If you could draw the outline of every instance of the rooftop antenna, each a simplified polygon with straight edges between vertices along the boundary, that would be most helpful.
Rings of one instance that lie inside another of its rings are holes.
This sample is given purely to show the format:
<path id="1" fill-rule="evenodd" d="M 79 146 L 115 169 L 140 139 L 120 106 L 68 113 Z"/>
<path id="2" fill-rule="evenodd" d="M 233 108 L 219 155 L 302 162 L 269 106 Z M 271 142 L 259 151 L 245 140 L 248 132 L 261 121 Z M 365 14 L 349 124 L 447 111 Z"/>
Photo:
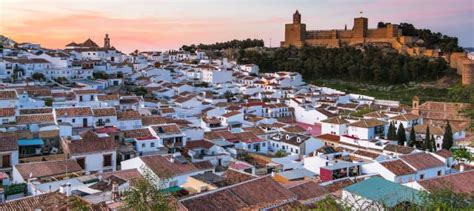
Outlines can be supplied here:
<path id="1" fill-rule="evenodd" d="M 360 11 L 360 14 L 362 18 L 363 12 L 364 11 Z"/>
<path id="2" fill-rule="evenodd" d="M 272 45 L 272 38 L 270 38 L 269 48 L 270 47 L 271 49 Z"/>

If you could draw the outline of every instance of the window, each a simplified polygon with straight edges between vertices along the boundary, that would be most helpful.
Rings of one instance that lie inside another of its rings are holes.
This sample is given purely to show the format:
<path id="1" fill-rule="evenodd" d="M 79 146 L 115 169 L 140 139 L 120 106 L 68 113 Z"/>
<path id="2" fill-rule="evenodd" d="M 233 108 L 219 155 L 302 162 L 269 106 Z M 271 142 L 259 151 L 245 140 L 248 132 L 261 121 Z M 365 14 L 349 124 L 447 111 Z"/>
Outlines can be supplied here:
<path id="1" fill-rule="evenodd" d="M 297 149 L 295 149 L 295 153 L 299 153 L 299 150 Z"/>
<path id="2" fill-rule="evenodd" d="M 420 177 L 420 179 L 424 179 L 424 174 L 421 174 Z"/>
<path id="3" fill-rule="evenodd" d="M 169 183 L 169 187 L 173 187 L 177 186 L 177 181 L 172 181 Z"/>
<path id="4" fill-rule="evenodd" d="M 81 158 L 76 158 L 76 160 L 79 165 L 82 169 L 85 169 L 86 165 L 85 167 L 85 158 L 83 157 Z"/>
<path id="5" fill-rule="evenodd" d="M 92 94 L 90 97 L 90 101 L 93 101 L 94 100 L 94 96 Z"/>
<path id="6" fill-rule="evenodd" d="M 6 168 L 11 167 L 11 158 L 10 154 L 4 154 L 6 155 L 2 155 L 2 168 Z"/>
<path id="7" fill-rule="evenodd" d="M 144 143 L 142 143 L 142 148 L 145 148 L 146 146 L 146 144 Z"/>
<path id="8" fill-rule="evenodd" d="M 73 117 L 72 122 L 73 123 L 75 123 L 75 119 Z"/>
<path id="9" fill-rule="evenodd" d="M 155 147 L 155 143 L 151 143 L 151 147 Z"/>
<path id="10" fill-rule="evenodd" d="M 112 166 L 112 155 L 110 154 L 106 154 L 108 155 L 103 155 L 103 166 L 106 167 Z"/>
<path id="11" fill-rule="evenodd" d="M 264 143 L 262 143 L 262 147 L 265 147 L 266 144 Z"/>
<path id="12" fill-rule="evenodd" d="M 437 170 L 437 176 L 441 176 L 442 172 L 440 169 L 438 172 Z"/>

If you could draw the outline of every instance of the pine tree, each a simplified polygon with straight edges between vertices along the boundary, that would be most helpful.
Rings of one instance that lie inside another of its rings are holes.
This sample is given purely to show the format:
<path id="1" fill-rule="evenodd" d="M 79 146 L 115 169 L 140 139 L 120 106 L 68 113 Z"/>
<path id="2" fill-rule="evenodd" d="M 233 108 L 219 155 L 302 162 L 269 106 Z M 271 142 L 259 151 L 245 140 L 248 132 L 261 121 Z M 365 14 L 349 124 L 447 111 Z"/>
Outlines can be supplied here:
<path id="1" fill-rule="evenodd" d="M 406 133 L 404 127 L 402 123 L 400 123 L 398 127 L 397 134 L 397 138 L 399 146 L 400 145 L 404 145 L 407 140 L 406 139 Z"/>
<path id="2" fill-rule="evenodd" d="M 416 136 L 414 128 L 414 126 L 411 127 L 411 128 L 409 140 L 409 145 L 410 147 L 414 147 L 416 144 Z"/>
<path id="3" fill-rule="evenodd" d="M 446 128 L 445 127 L 445 132 L 443 136 L 442 147 L 444 149 L 445 149 L 449 150 L 453 145 L 453 136 L 452 129 L 449 122 L 448 121 Z"/>
<path id="4" fill-rule="evenodd" d="M 424 144 L 423 149 L 424 150 L 429 150 L 431 149 L 430 142 L 431 142 L 430 137 L 430 133 L 429 126 L 427 126 L 425 136 L 423 146 Z"/>

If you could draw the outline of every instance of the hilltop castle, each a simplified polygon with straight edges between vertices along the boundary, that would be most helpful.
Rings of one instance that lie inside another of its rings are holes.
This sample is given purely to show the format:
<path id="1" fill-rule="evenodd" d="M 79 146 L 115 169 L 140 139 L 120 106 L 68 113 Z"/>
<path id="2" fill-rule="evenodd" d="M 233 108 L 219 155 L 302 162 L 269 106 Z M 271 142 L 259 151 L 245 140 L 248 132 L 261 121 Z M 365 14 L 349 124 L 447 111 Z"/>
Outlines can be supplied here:
<path id="1" fill-rule="evenodd" d="M 293 16 L 293 23 L 287 24 L 285 26 L 285 41 L 281 42 L 281 46 L 285 47 L 292 46 L 300 47 L 304 45 L 328 47 L 339 47 L 343 45 L 353 45 L 367 43 L 391 43 L 401 37 L 402 33 L 397 24 L 387 24 L 384 28 L 368 29 L 368 18 L 362 17 L 354 18 L 354 25 L 352 29 L 348 30 L 346 25 L 345 29 L 339 30 L 334 29 L 332 30 L 306 30 L 306 24 L 301 22 L 301 15 L 297 10 Z"/>
<path id="2" fill-rule="evenodd" d="M 396 49 L 399 53 L 403 53 L 412 56 L 443 57 L 446 61 L 450 62 L 451 67 L 457 69 L 457 73 L 462 76 L 462 84 L 467 85 L 474 83 L 474 62 L 466 57 L 466 53 L 460 53 L 444 54 L 438 49 L 428 49 L 417 44 L 424 42 L 417 37 L 407 36 L 403 36 L 402 31 L 397 24 L 392 24 L 388 23 L 384 26 L 373 29 L 368 29 L 368 19 L 364 17 L 354 18 L 354 23 L 353 28 L 348 30 L 347 26 L 343 29 L 321 30 L 306 30 L 306 24 L 301 22 L 301 15 L 297 9 L 293 16 L 293 22 L 289 24 L 285 24 L 285 40 L 281 42 L 281 47 L 290 47 L 288 46 L 302 47 L 303 45 L 336 48 L 343 46 L 354 46 L 366 44 L 368 43 L 386 45 Z"/>

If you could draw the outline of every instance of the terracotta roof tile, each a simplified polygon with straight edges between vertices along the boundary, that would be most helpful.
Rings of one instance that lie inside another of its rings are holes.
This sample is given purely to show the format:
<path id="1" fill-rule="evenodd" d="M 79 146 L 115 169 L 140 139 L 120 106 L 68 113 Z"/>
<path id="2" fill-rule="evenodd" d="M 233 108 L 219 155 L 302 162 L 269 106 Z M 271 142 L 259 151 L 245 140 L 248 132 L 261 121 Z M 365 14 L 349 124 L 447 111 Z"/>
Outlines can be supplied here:
<path id="1" fill-rule="evenodd" d="M 292 192 L 288 190 L 279 184 L 270 177 L 265 175 L 264 177 L 258 178 L 228 187 L 221 188 L 215 191 L 201 194 L 188 198 L 180 200 L 180 202 L 184 207 L 190 211 L 197 210 L 231 210 L 254 209 L 254 210 L 268 208 L 278 205 L 284 204 L 296 200 L 297 196 Z"/>
<path id="2" fill-rule="evenodd" d="M 47 123 L 54 122 L 54 118 L 53 114 L 31 114 L 27 115 L 21 115 L 16 117 L 16 123 L 19 124 L 41 123 Z"/>
<path id="3" fill-rule="evenodd" d="M 378 126 L 385 125 L 386 123 L 386 122 L 376 119 L 363 119 L 361 120 L 350 124 L 350 126 L 364 128 L 370 128 Z"/>
<path id="4" fill-rule="evenodd" d="M 99 152 L 110 151 L 114 151 L 116 148 L 115 142 L 113 138 L 109 137 L 100 138 L 93 131 L 88 131 L 81 134 L 82 139 L 78 140 L 68 140 L 62 139 L 65 143 L 65 152 L 73 154 L 94 153 Z"/>
<path id="5" fill-rule="evenodd" d="M 117 112 L 117 118 L 119 121 L 122 120 L 136 120 L 141 119 L 141 116 L 139 112 L 137 111 L 130 110 L 130 111 Z"/>
<path id="6" fill-rule="evenodd" d="M 124 135 L 124 138 L 136 138 L 151 137 L 153 136 L 149 129 L 147 128 L 143 128 L 139 129 L 127 130 L 123 131 Z"/>
<path id="7" fill-rule="evenodd" d="M 21 114 L 39 114 L 52 113 L 52 108 L 29 108 L 27 109 L 20 109 L 19 112 Z"/>
<path id="8" fill-rule="evenodd" d="M 32 178 L 36 178 L 40 179 L 41 178 L 48 177 L 65 174 L 67 172 L 69 173 L 78 172 L 83 170 L 78 163 L 74 160 L 59 160 L 55 161 L 47 161 L 28 163 L 24 163 L 15 165 L 15 167 L 23 178 L 25 180 L 29 178 L 31 173 Z"/>
<path id="9" fill-rule="evenodd" d="M 92 110 L 93 114 L 95 117 L 110 116 L 116 116 L 117 114 L 115 108 L 111 107 L 112 108 L 93 108 Z"/>
<path id="10" fill-rule="evenodd" d="M 455 193 L 470 194 L 474 193 L 474 179 L 474 170 L 471 170 L 460 173 L 443 176 L 425 180 L 417 181 L 422 187 L 430 192 L 435 192 L 439 190 L 444 190 L 449 189 Z"/>
<path id="11" fill-rule="evenodd" d="M 379 163 L 397 176 L 413 174 L 417 173 L 416 172 L 415 170 L 406 164 L 402 161 L 398 159 L 396 160 Z"/>
<path id="12" fill-rule="evenodd" d="M 145 163 L 145 165 L 148 167 L 160 178 L 167 178 L 172 176 L 176 176 L 185 174 L 200 171 L 193 164 L 189 162 L 185 163 L 181 163 L 177 161 L 172 162 L 170 156 L 166 157 L 159 155 L 152 155 L 150 156 L 143 156 L 139 158 Z"/>
<path id="13" fill-rule="evenodd" d="M 385 151 L 393 152 L 401 154 L 408 154 L 412 153 L 415 149 L 411 147 L 403 146 L 395 144 L 387 144 L 384 148 Z"/>
<path id="14" fill-rule="evenodd" d="M 325 187 L 321 186 L 317 183 L 313 181 L 309 181 L 289 188 L 290 191 L 296 194 L 299 201 L 303 201 L 315 199 L 319 198 L 327 194 L 328 192 Z"/>
<path id="15" fill-rule="evenodd" d="M 444 163 L 433 156 L 433 155 L 425 153 L 414 153 L 416 154 L 405 155 L 400 157 L 402 160 L 417 170 L 421 170 L 438 167 L 441 167 L 445 165 Z"/>
<path id="16" fill-rule="evenodd" d="M 0 108 L 0 117 L 10 117 L 15 116 L 15 108 Z"/>
<path id="17" fill-rule="evenodd" d="M 72 107 L 68 108 L 55 108 L 56 116 L 59 117 L 77 117 L 92 116 L 92 111 L 90 107 Z"/>
<path id="18" fill-rule="evenodd" d="M 5 91 L 0 91 L 0 100 L 16 100 L 17 98 L 17 92 L 13 90 L 3 90 Z"/>

